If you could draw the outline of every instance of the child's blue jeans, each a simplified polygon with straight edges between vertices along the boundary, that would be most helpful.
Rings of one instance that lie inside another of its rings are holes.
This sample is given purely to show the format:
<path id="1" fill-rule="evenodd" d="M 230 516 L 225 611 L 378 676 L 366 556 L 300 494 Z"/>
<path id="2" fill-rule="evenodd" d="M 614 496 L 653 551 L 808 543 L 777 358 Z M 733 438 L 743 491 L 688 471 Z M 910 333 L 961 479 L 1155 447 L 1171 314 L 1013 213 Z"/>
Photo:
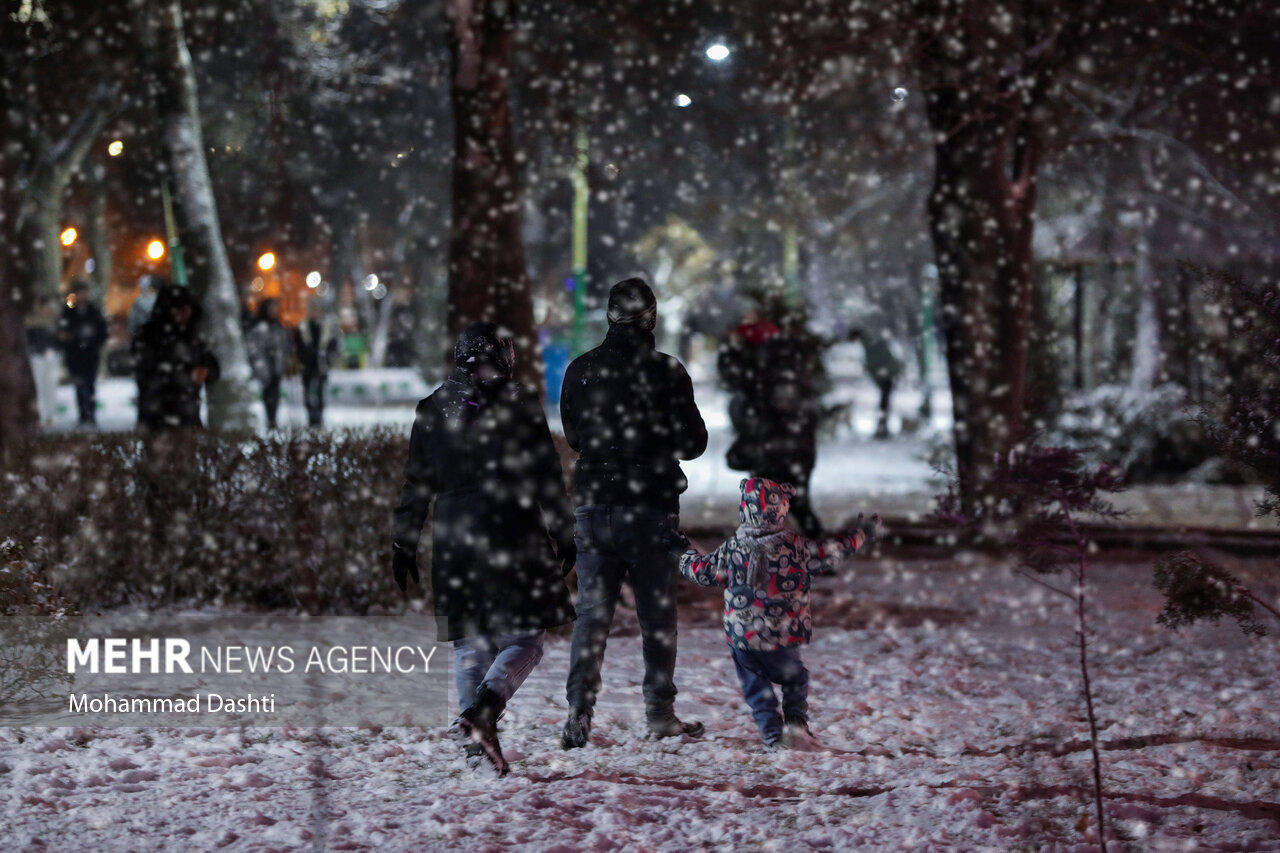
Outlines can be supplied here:
<path id="1" fill-rule="evenodd" d="M 769 651 L 732 649 L 732 655 L 744 696 L 764 743 L 774 745 L 781 738 L 784 722 L 807 724 L 809 673 L 802 660 L 800 645 L 792 645 Z M 778 700 L 773 688 L 775 683 L 782 688 L 782 713 L 779 715 Z"/>

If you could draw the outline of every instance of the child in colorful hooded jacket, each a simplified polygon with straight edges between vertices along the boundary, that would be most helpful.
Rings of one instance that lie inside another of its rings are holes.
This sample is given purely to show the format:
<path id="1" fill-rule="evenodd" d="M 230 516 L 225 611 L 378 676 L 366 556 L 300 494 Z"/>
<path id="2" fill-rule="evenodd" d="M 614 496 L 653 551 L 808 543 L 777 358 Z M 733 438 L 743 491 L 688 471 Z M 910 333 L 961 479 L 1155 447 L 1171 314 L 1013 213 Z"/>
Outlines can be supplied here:
<path id="1" fill-rule="evenodd" d="M 880 522 L 878 514 L 865 521 L 860 515 L 856 528 L 821 543 L 784 529 L 794 487 L 759 477 L 741 480 L 740 526 L 732 537 L 706 556 L 689 546 L 680 561 L 681 573 L 702 586 L 725 586 L 724 626 L 743 693 L 763 741 L 768 747 L 811 748 L 818 746 L 808 727 L 808 674 L 799 649 L 810 641 L 812 624 L 809 606 L 810 574 L 832 567 L 877 537 Z M 782 714 L 772 685 L 777 683 L 782 689 Z"/>

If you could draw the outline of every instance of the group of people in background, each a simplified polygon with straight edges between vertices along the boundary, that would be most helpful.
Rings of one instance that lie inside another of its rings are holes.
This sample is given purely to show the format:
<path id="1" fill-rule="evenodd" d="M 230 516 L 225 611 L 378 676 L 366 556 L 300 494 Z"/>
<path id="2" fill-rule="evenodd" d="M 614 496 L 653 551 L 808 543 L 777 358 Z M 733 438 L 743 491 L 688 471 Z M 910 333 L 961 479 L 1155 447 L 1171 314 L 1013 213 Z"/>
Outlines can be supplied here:
<path id="1" fill-rule="evenodd" d="M 201 308 L 188 288 L 173 284 L 163 277 L 148 275 L 139 279 L 139 290 L 125 320 L 129 337 L 129 360 L 137 385 L 138 428 L 153 431 L 201 426 L 201 395 L 206 386 L 219 380 L 221 366 L 201 330 Z M 53 425 L 57 411 L 57 389 L 63 367 L 75 389 L 79 428 L 88 430 L 97 426 L 96 384 L 108 336 L 108 323 L 101 309 L 92 301 L 86 281 L 74 279 L 59 310 L 57 300 L 45 299 L 35 305 L 25 332 L 35 384 L 39 422 L 44 429 Z M 263 299 L 245 327 L 245 341 L 252 372 L 260 384 L 268 429 L 276 429 L 281 387 L 293 356 L 299 368 L 309 426 L 322 426 L 328 373 L 339 356 L 341 335 L 336 323 L 318 302 L 309 302 L 307 317 L 292 331 L 281 325 L 277 300 Z"/>
<path id="2" fill-rule="evenodd" d="M 822 417 L 821 398 L 822 351 L 827 344 L 805 328 L 803 316 L 779 304 L 767 309 L 762 298 L 762 305 L 748 310 L 741 323 L 731 329 L 717 355 L 717 368 L 721 384 L 729 394 L 729 416 L 734 438 L 726 454 L 728 467 L 768 479 L 791 484 L 796 491 L 790 500 L 790 511 L 804 534 L 816 539 L 823 536 L 823 527 L 812 507 L 808 489 L 816 459 L 817 435 Z M 862 343 L 866 373 L 876 385 L 879 395 L 874 439 L 888 439 L 892 392 L 904 366 L 890 337 L 857 329 L 849 333 L 848 340 Z"/>
<path id="3" fill-rule="evenodd" d="M 308 300 L 307 315 L 295 329 L 289 330 L 281 323 L 278 300 L 268 298 L 261 300 L 245 326 L 245 341 L 251 369 L 260 384 L 268 429 L 276 429 L 282 382 L 288 370 L 291 354 L 296 356 L 303 389 L 303 397 L 310 427 L 322 426 L 325 401 L 325 389 L 330 369 L 338 359 L 341 335 L 338 326 L 318 300 Z"/>
<path id="4" fill-rule="evenodd" d="M 688 374 L 678 360 L 656 349 L 657 302 L 651 289 L 641 279 L 626 279 L 610 289 L 607 333 L 601 345 L 572 361 L 566 372 L 559 406 L 565 441 L 576 452 L 574 510 L 565 491 L 559 457 L 536 393 L 513 380 L 515 349 L 511 335 L 491 322 L 475 323 L 463 330 L 454 347 L 454 372 L 417 407 L 401 495 L 393 516 L 392 571 L 402 591 L 419 578 L 417 551 L 424 523 L 434 504 L 430 577 L 439 640 L 453 643 L 460 712 L 452 728 L 476 764 L 486 758 L 500 774 L 507 772 L 496 723 L 514 694 L 541 659 L 546 630 L 573 621 L 566 689 L 568 712 L 559 743 L 567 751 L 590 743 L 606 644 L 624 581 L 633 589 L 644 667 L 642 690 L 649 737 L 701 737 L 705 726 L 676 716 L 677 582 L 680 572 L 700 584 L 725 586 L 725 626 L 744 695 L 767 749 L 813 743 L 808 726 L 808 674 L 798 653 L 812 631 L 808 605 L 810 575 L 858 549 L 876 531 L 875 520 L 825 541 L 782 529 L 796 493 L 791 478 L 812 468 L 812 457 L 798 467 L 779 466 L 786 483 L 755 475 L 740 484 L 743 523 L 731 541 L 706 554 L 691 544 L 679 527 L 679 497 L 689 485 L 679 463 L 702 455 L 709 439 Z M 577 601 L 572 604 L 564 578 L 577 570 Z M 767 446 L 751 465 L 773 463 Z M 781 713 L 773 684 L 783 687 Z"/>

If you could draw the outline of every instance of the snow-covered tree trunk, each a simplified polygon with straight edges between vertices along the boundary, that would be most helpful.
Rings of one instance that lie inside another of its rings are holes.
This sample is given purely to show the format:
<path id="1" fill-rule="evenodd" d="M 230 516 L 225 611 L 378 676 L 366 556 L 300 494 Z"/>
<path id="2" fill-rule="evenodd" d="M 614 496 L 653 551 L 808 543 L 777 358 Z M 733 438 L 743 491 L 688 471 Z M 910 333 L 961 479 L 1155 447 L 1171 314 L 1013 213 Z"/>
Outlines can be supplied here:
<path id="1" fill-rule="evenodd" d="M 514 333 L 518 354 L 515 374 L 520 381 L 542 392 L 544 383 L 539 342 L 534 325 L 531 293 L 525 265 L 516 159 L 509 96 L 517 3 L 512 0 L 450 0 L 447 10 L 450 26 L 451 92 L 454 120 L 454 143 L 451 232 L 450 236 L 448 330 L 452 336 L 472 322 L 491 319 Z"/>
<path id="2" fill-rule="evenodd" d="M 62 245 L 60 239 L 62 228 L 62 198 L 75 172 L 110 117 L 119 88 L 101 83 L 57 140 L 38 138 L 39 149 L 24 193 L 27 212 L 25 217 L 24 238 L 32 254 L 31 299 L 57 297 L 61 290 L 63 271 Z M 17 129 L 22 136 L 28 136 L 27 129 Z"/>
<path id="3" fill-rule="evenodd" d="M 30 303 L 44 299 L 57 298 L 61 290 L 63 267 L 62 246 L 60 241 L 61 199 L 66 184 L 59 186 L 49 175 L 37 175 L 30 184 L 24 239 L 32 254 L 32 266 Z"/>
<path id="4" fill-rule="evenodd" d="M 1129 388 L 1134 394 L 1141 395 L 1151 391 L 1157 383 L 1160 360 L 1160 325 L 1158 317 L 1156 287 L 1152 268 L 1150 245 L 1145 223 L 1138 223 L 1135 235 L 1135 250 L 1134 285 L 1138 303 L 1137 307 Z"/>
<path id="5" fill-rule="evenodd" d="M 101 163 L 93 163 L 88 170 L 88 181 L 90 197 L 89 211 L 85 225 L 86 237 L 93 262 L 92 280 L 94 296 L 100 301 L 105 300 L 113 263 L 110 244 L 107 233 L 106 212 L 107 197 L 105 182 L 105 171 Z"/>
<path id="6" fill-rule="evenodd" d="M 158 105 L 163 127 L 164 145 L 172 178 L 180 236 L 190 284 L 204 311 L 204 330 L 221 366 L 221 380 L 208 387 L 209 421 L 212 428 L 247 429 L 253 425 L 251 375 L 240 323 L 240 303 L 224 246 L 201 133 L 196 83 L 192 64 L 183 33 L 182 9 L 179 0 L 169 0 L 158 7 L 146 5 L 141 13 L 154 19 L 153 69 L 159 85 Z"/>
<path id="7" fill-rule="evenodd" d="M 369 359 L 369 366 L 377 368 L 384 365 L 389 336 L 390 323 L 393 312 L 393 293 L 396 287 L 404 287 L 401 281 L 408 256 L 408 249 L 412 233 L 412 222 L 420 200 L 416 197 L 411 197 L 403 207 L 397 218 L 396 238 L 392 248 L 389 266 L 394 272 L 393 280 L 385 283 L 387 291 L 377 304 L 376 321 L 372 331 Z"/>

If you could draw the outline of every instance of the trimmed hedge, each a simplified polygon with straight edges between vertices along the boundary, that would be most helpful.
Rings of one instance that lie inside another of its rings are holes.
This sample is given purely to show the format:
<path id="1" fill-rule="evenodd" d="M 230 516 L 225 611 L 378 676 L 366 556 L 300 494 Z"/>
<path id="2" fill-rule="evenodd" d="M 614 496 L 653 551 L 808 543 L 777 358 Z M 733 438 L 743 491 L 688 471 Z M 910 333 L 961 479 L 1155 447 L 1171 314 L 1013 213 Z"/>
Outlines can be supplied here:
<path id="1" fill-rule="evenodd" d="M 33 570 L 78 606 L 242 603 L 262 607 L 297 607 L 310 611 L 366 612 L 372 607 L 397 607 L 406 602 L 390 572 L 391 513 L 399 497 L 409 438 L 397 429 L 297 433 L 267 437 L 196 430 L 145 438 L 135 433 L 58 436 L 37 441 L 22 460 L 5 471 L 0 496 L 0 540 L 12 540 Z M 565 477 L 571 475 L 574 455 L 557 435 Z M 418 556 L 429 588 L 429 528 Z"/>
<path id="2" fill-rule="evenodd" d="M 0 537 L 20 544 L 30 565 L 64 594 L 81 605 L 241 603 L 364 612 L 374 605 L 404 601 L 390 574 L 390 516 L 399 494 L 408 438 L 396 430 L 382 429 L 362 432 L 299 433 L 282 437 L 187 431 L 147 438 L 132 434 L 54 437 L 37 442 L 22 461 L 6 470 L 0 500 Z"/>

